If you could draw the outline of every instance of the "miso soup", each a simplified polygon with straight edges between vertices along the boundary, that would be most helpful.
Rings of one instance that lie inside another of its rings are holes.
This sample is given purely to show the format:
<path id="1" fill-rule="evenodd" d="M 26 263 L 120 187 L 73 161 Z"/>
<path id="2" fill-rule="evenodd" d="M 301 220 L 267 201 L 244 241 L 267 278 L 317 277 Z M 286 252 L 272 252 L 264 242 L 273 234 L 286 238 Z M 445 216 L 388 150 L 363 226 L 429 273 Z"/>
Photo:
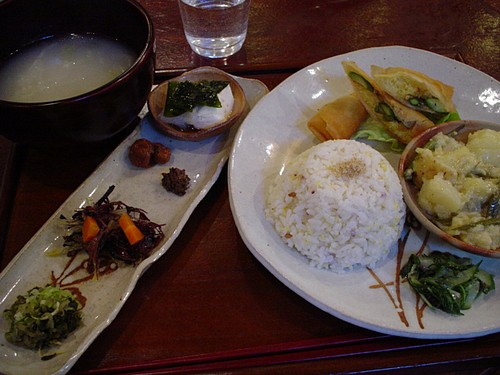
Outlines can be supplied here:
<path id="1" fill-rule="evenodd" d="M 9 101 L 22 102 L 44 102 L 64 99 L 80 95 L 95 89 L 109 82 L 124 72 L 133 64 L 137 57 L 134 52 L 119 42 L 101 36 L 72 34 L 61 37 L 53 37 L 39 41 L 17 52 L 8 58 L 0 67 L 0 99 Z"/>

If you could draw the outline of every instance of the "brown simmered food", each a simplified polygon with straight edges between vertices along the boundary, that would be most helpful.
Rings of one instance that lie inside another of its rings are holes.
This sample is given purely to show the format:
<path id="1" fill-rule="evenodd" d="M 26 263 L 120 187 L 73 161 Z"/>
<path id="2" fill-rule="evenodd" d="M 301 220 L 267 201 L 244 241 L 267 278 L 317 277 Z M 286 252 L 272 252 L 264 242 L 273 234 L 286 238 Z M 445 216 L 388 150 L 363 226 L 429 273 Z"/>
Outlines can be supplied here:
<path id="1" fill-rule="evenodd" d="M 162 186 L 168 191 L 180 196 L 184 195 L 189 187 L 190 183 L 190 178 L 186 173 L 184 169 L 180 169 L 175 167 L 171 167 L 168 173 L 162 173 Z"/>
<path id="2" fill-rule="evenodd" d="M 154 143 L 153 159 L 156 164 L 163 164 L 167 163 L 170 159 L 171 154 L 171 150 L 160 143 Z"/>
<path id="3" fill-rule="evenodd" d="M 129 149 L 129 158 L 132 164 L 135 166 L 143 168 L 148 168 L 153 166 L 157 164 L 163 164 L 169 161 L 171 154 L 171 150 L 167 147 L 159 143 L 154 143 L 146 139 L 142 138 L 137 140 L 133 143 Z"/>

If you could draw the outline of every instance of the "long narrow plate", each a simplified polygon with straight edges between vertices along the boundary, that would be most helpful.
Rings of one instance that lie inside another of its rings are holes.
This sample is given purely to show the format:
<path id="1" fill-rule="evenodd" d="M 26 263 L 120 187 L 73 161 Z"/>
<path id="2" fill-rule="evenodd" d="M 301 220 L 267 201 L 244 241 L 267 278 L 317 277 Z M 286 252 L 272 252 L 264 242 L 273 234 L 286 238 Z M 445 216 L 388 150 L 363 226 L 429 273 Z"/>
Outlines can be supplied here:
<path id="1" fill-rule="evenodd" d="M 342 60 L 356 61 L 363 70 L 370 71 L 370 65 L 407 67 L 427 74 L 455 87 L 454 100 L 462 118 L 498 121 L 500 110 L 500 83 L 481 72 L 456 61 L 425 51 L 404 47 L 395 46 L 368 49 L 330 58 L 308 66 L 290 77 L 269 93 L 249 114 L 240 128 L 235 140 L 229 163 L 229 186 L 231 206 L 238 229 L 248 248 L 265 267 L 289 288 L 319 308 L 345 321 L 379 332 L 416 338 L 453 338 L 478 336 L 500 331 L 500 290 L 481 296 L 463 316 L 455 316 L 423 308 L 407 284 L 402 283 L 397 274 L 397 247 L 393 248 L 387 261 L 371 273 L 368 269 L 360 269 L 342 275 L 311 267 L 303 257 L 284 244 L 264 216 L 264 197 L 270 182 L 292 158 L 317 143 L 305 125 L 321 106 L 352 91 L 341 65 Z M 447 251 L 482 262 L 481 267 L 495 275 L 495 281 L 499 286 L 500 260 L 482 258 L 456 250 L 433 237 L 427 240 L 425 231 L 411 231 L 401 254 L 403 264 L 411 253 L 416 253 L 424 243 L 428 249 Z M 399 154 L 384 153 L 394 166 L 398 163 Z"/>
<path id="2" fill-rule="evenodd" d="M 9 307 L 19 294 L 24 294 L 35 286 L 43 286 L 50 282 L 51 272 L 62 273 L 67 260 L 65 256 L 51 257 L 46 255 L 62 244 L 64 229 L 59 218 L 61 214 L 70 218 L 74 210 L 100 198 L 110 185 L 116 186 L 110 200 L 120 200 L 130 205 L 144 209 L 152 221 L 164 224 L 165 240 L 155 252 L 136 267 L 123 267 L 109 275 L 77 285 L 87 300 L 83 313 L 83 327 L 79 328 L 54 351 L 58 354 L 50 360 L 42 361 L 38 353 L 13 346 L 5 341 L 4 334 L 9 328 L 4 318 L 0 318 L 0 373 L 11 374 L 62 374 L 68 371 L 90 344 L 114 319 L 132 292 L 139 278 L 148 267 L 165 253 L 177 237 L 194 209 L 214 184 L 227 160 L 238 125 L 228 133 L 199 142 L 184 142 L 170 139 L 155 131 L 145 109 L 140 125 L 61 206 L 18 254 L 0 275 L 0 312 Z M 171 160 L 167 164 L 146 169 L 134 168 L 127 159 L 128 147 L 139 137 L 162 143 L 172 149 Z M 166 191 L 161 185 L 161 173 L 167 171 L 171 165 L 185 170 L 191 179 L 191 186 L 185 196 L 179 197 Z M 267 87 L 260 81 L 235 77 L 245 91 L 249 111 L 268 91 Z"/>

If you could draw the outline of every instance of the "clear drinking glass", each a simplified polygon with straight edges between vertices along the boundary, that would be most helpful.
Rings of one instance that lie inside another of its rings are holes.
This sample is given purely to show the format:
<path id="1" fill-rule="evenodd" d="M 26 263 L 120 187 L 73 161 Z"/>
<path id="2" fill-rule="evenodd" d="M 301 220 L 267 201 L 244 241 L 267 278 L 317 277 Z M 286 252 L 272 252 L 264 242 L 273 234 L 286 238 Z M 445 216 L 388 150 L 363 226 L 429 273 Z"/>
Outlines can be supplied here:
<path id="1" fill-rule="evenodd" d="M 179 6 L 186 38 L 192 50 L 203 57 L 214 58 L 221 58 L 230 56 L 240 50 L 245 40 L 247 32 L 250 0 L 179 0 Z"/>

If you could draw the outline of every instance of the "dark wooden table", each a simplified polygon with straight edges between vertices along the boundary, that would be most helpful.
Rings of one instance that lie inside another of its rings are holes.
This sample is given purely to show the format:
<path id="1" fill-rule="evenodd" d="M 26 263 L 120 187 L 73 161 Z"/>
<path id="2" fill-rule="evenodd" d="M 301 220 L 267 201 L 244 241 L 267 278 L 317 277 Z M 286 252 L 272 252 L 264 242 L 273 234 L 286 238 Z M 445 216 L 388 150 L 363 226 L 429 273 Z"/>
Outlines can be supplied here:
<path id="1" fill-rule="evenodd" d="M 391 373 L 490 374 L 500 371 L 500 334 L 461 340 L 418 340 L 385 335 L 360 328 L 328 315 L 299 297 L 274 278 L 250 253 L 239 236 L 228 204 L 227 171 L 223 170 L 219 179 L 197 208 L 168 252 L 147 271 L 114 321 L 92 344 L 72 369 L 72 373 L 90 374 L 107 373 L 208 373 Z M 494 0 L 445 0 L 423 1 L 391 0 L 253 0 L 247 40 L 242 51 L 226 60 L 206 60 L 193 55 L 184 38 L 176 0 L 139 0 L 151 15 L 155 25 L 157 41 L 157 81 L 201 65 L 213 65 L 237 75 L 260 79 L 271 89 L 294 72 L 318 60 L 362 48 L 392 45 L 403 45 L 424 49 L 458 59 L 500 80 L 500 4 Z M 60 157 L 15 144 L 0 136 L 0 269 L 4 268 L 49 217 L 119 143 L 120 138 L 99 149 Z"/>

